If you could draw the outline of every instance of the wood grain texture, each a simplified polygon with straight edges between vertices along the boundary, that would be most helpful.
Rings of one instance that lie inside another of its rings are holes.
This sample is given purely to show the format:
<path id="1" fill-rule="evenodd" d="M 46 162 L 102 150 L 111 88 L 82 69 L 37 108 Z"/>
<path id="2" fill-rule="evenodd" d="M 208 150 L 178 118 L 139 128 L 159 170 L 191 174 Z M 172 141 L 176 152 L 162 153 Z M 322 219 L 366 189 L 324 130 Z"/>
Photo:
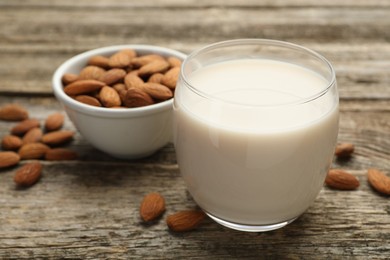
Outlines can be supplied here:
<path id="1" fill-rule="evenodd" d="M 78 133 L 67 147 L 79 152 L 80 160 L 65 162 L 44 162 L 42 179 L 30 189 L 16 189 L 12 179 L 17 167 L 0 170 L 0 259 L 126 259 L 133 258 L 156 259 L 262 259 L 390 259 L 390 197 L 377 194 L 367 183 L 366 168 L 376 167 L 390 175 L 390 2 L 385 0 L 332 0 L 326 1 L 296 0 L 292 1 L 274 0 L 256 1 L 152 0 L 142 1 L 98 0 L 88 1 L 0 0 L 0 105 L 16 102 L 28 107 L 31 116 L 43 121 L 50 113 L 64 110 L 52 96 L 51 77 L 56 67 L 72 56 L 89 49 L 116 44 L 153 44 L 173 48 L 187 53 L 208 43 L 235 38 L 269 38 L 292 41 L 318 51 L 330 60 L 336 70 L 341 100 L 339 141 L 355 143 L 356 151 L 350 160 L 334 161 L 332 166 L 350 171 L 359 178 L 361 185 L 356 191 L 337 191 L 324 187 L 316 201 L 309 210 L 293 223 L 279 230 L 263 233 L 246 233 L 230 230 L 220 226 L 209 219 L 197 230 L 188 233 L 176 234 L 169 232 L 164 218 L 175 211 L 194 208 L 195 204 L 186 190 L 177 165 L 174 147 L 171 143 L 149 158 L 130 161 L 115 159 L 95 149 Z M 153 191 L 160 192 L 166 199 L 167 213 L 152 225 L 143 225 L 137 209 L 144 195 Z M 0 121 L 0 139 L 17 123 Z M 66 116 L 64 129 L 76 130 Z"/>

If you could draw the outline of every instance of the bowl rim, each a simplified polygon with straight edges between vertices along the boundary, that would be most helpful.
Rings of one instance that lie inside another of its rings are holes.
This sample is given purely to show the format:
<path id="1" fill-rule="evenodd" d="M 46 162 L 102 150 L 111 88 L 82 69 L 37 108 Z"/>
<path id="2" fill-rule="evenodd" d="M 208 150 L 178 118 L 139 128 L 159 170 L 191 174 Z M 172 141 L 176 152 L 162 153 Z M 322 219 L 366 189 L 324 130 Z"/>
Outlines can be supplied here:
<path id="1" fill-rule="evenodd" d="M 173 104 L 173 98 L 159 103 L 142 107 L 132 108 L 120 108 L 110 109 L 102 107 L 96 107 L 85 104 L 75 100 L 63 92 L 62 76 L 71 68 L 76 64 L 86 61 L 91 57 L 97 55 L 106 55 L 115 53 L 117 51 L 128 48 L 134 49 L 136 52 L 144 54 L 155 53 L 165 56 L 174 56 L 184 61 L 187 55 L 179 51 L 159 46 L 139 44 L 125 44 L 123 45 L 115 45 L 98 48 L 86 51 L 78 54 L 63 62 L 55 71 L 52 78 L 52 87 L 54 94 L 59 101 L 65 105 L 79 112 L 99 117 L 122 118 L 136 117 L 148 115 L 161 112 L 172 108 Z"/>

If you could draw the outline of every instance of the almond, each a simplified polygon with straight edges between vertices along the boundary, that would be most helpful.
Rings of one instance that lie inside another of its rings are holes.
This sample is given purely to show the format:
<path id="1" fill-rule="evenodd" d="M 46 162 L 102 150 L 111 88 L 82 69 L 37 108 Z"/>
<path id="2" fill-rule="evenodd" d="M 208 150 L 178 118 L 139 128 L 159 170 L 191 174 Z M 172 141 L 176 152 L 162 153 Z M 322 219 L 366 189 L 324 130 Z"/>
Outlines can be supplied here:
<path id="1" fill-rule="evenodd" d="M 126 92 L 123 98 L 123 94 L 122 96 L 124 105 L 127 107 L 140 107 L 150 105 L 154 103 L 153 99 L 151 98 L 149 94 L 148 94 L 142 90 L 137 88 L 131 88 L 126 91 Z"/>
<path id="2" fill-rule="evenodd" d="M 112 55 L 109 59 L 109 66 L 113 68 L 123 68 L 128 66 L 129 65 L 132 58 L 136 57 L 136 54 L 134 50 L 126 49 L 124 50 L 122 50 Z"/>
<path id="3" fill-rule="evenodd" d="M 42 130 L 40 128 L 36 127 L 36 128 L 31 129 L 23 136 L 22 140 L 23 144 L 32 143 L 36 143 L 40 141 L 43 135 Z"/>
<path id="4" fill-rule="evenodd" d="M 14 181 L 18 186 L 22 186 L 27 187 L 31 186 L 37 182 L 41 176 L 42 166 L 39 162 L 31 162 L 33 163 L 28 163 L 19 168 L 16 172 L 14 176 Z"/>
<path id="5" fill-rule="evenodd" d="M 85 95 L 79 95 L 75 97 L 75 101 L 76 100 L 80 102 L 88 105 L 100 107 L 102 106 L 99 100 L 98 99 L 91 96 Z"/>
<path id="6" fill-rule="evenodd" d="M 45 154 L 50 148 L 46 145 L 41 143 L 26 143 L 28 144 L 24 144 L 19 150 L 19 152 L 18 152 L 21 159 L 38 159 L 42 158 Z"/>
<path id="7" fill-rule="evenodd" d="M 106 69 L 110 67 L 109 64 L 109 58 L 99 55 L 95 55 L 97 56 L 92 56 L 88 61 L 88 65 L 91 65 L 100 67 Z"/>
<path id="8" fill-rule="evenodd" d="M 100 81 L 105 83 L 105 85 L 111 85 L 118 82 L 123 80 L 127 73 L 126 71 L 122 69 L 115 68 L 105 72 L 104 74 L 100 79 Z"/>
<path id="9" fill-rule="evenodd" d="M 181 67 L 182 62 L 179 58 L 171 56 L 172 57 L 168 57 L 167 60 L 170 65 L 170 67 Z"/>
<path id="10" fill-rule="evenodd" d="M 353 175 L 345 171 L 338 169 L 330 169 L 328 173 L 325 180 L 326 185 L 332 188 L 342 190 L 353 190 L 359 187 L 360 183 L 358 179 Z"/>
<path id="11" fill-rule="evenodd" d="M 103 76 L 106 71 L 100 67 L 96 66 L 87 66 L 80 71 L 79 75 L 79 79 L 81 80 L 85 80 L 89 79 L 98 80 Z"/>
<path id="12" fill-rule="evenodd" d="M 153 98 L 161 100 L 166 100 L 173 97 L 173 94 L 171 90 L 167 87 L 163 85 L 156 83 L 151 83 L 147 82 L 149 83 L 144 83 L 142 86 L 142 90 L 143 90 Z"/>
<path id="13" fill-rule="evenodd" d="M 11 130 L 11 134 L 15 135 L 19 135 L 19 136 L 23 135 L 31 129 L 34 128 L 41 126 L 39 120 L 35 119 L 27 119 L 23 121 L 14 126 Z"/>
<path id="14" fill-rule="evenodd" d="M 76 81 L 79 79 L 79 76 L 75 74 L 71 73 L 67 73 L 62 76 L 62 83 L 65 85 L 67 85 Z"/>
<path id="15" fill-rule="evenodd" d="M 126 90 L 126 88 L 125 84 L 121 83 L 116 83 L 118 84 L 113 85 L 113 89 L 115 89 L 118 93 L 122 90 Z"/>
<path id="16" fill-rule="evenodd" d="M 162 84 L 170 88 L 171 89 L 175 89 L 180 72 L 180 67 L 175 67 L 166 72 L 165 74 L 161 81 L 161 85 Z"/>
<path id="17" fill-rule="evenodd" d="M 144 197 L 140 207 L 140 215 L 143 220 L 147 222 L 150 221 L 154 220 L 161 216 L 162 214 L 165 210 L 165 201 L 163 197 L 158 193 L 149 193 Z"/>
<path id="18" fill-rule="evenodd" d="M 126 88 L 126 89 L 133 88 L 140 88 L 144 82 L 140 77 L 134 74 L 128 73 L 124 79 L 124 81 Z"/>
<path id="19" fill-rule="evenodd" d="M 50 114 L 45 121 L 45 127 L 46 131 L 54 131 L 59 129 L 63 126 L 64 120 L 64 115 L 60 113 L 52 113 L 54 114 Z"/>
<path id="20" fill-rule="evenodd" d="M 64 92 L 68 95 L 72 96 L 89 93 L 101 89 L 105 84 L 103 82 L 95 80 L 78 80 L 68 85 L 64 88 Z"/>
<path id="21" fill-rule="evenodd" d="M 170 230 L 177 232 L 181 232 L 188 231 L 192 230 L 198 227 L 203 220 L 204 220 L 206 216 L 204 212 L 199 210 L 189 210 L 187 211 L 181 211 L 169 216 L 168 217 L 166 221 L 168 226 Z"/>
<path id="22" fill-rule="evenodd" d="M 51 149 L 46 152 L 45 156 L 45 160 L 55 161 L 66 160 L 74 160 L 78 158 L 78 154 L 75 152 L 69 149 L 63 148 L 54 148 L 56 149 Z"/>
<path id="23" fill-rule="evenodd" d="M 155 60 L 142 66 L 139 70 L 138 75 L 141 77 L 147 76 L 151 75 L 155 73 L 162 73 L 169 69 L 169 63 L 166 61 L 162 59 L 158 59 L 156 60 Z"/>
<path id="24" fill-rule="evenodd" d="M 387 176 L 382 172 L 377 169 L 368 169 L 367 176 L 368 174 L 368 181 L 373 188 L 377 191 L 381 193 L 386 195 L 390 195 L 390 177 Z"/>
<path id="25" fill-rule="evenodd" d="M 14 151 L 19 149 L 22 145 L 22 141 L 20 137 L 13 135 L 7 135 L 3 137 L 2 142 L 2 148 L 5 150 L 9 150 Z"/>
<path id="26" fill-rule="evenodd" d="M 138 57 L 132 59 L 131 61 L 131 65 L 135 68 L 139 68 L 143 66 L 156 60 L 164 60 L 164 59 L 161 55 L 153 54 L 148 54 L 150 55 L 145 55 Z"/>
<path id="27" fill-rule="evenodd" d="M 121 104 L 121 100 L 119 95 L 117 91 L 111 87 L 107 86 L 106 86 L 101 89 L 99 94 L 101 103 L 106 107 L 111 107 L 120 106 Z"/>
<path id="28" fill-rule="evenodd" d="M 8 104 L 1 107 L 0 108 L 0 120 L 13 121 L 21 121 L 27 119 L 29 116 L 27 110 L 23 107 L 17 104 Z"/>
<path id="29" fill-rule="evenodd" d="M 161 81 L 164 76 L 164 74 L 160 73 L 156 73 L 152 75 L 148 80 L 148 82 L 153 83 L 157 83 L 161 84 Z"/>
<path id="30" fill-rule="evenodd" d="M 0 152 L 0 168 L 3 168 L 13 166 L 19 163 L 20 159 L 20 157 L 17 153 L 10 151 L 6 151 L 4 152 Z"/>
<path id="31" fill-rule="evenodd" d="M 71 140 L 72 140 L 74 133 L 73 131 L 65 130 L 58 130 L 60 131 L 55 131 L 44 134 L 41 140 L 43 143 L 52 146 L 54 146 L 63 144 Z"/>
<path id="32" fill-rule="evenodd" d="M 337 144 L 335 151 L 335 155 L 338 157 L 347 157 L 351 156 L 354 151 L 355 148 L 353 144 L 349 143 L 339 143 L 341 144 Z"/>

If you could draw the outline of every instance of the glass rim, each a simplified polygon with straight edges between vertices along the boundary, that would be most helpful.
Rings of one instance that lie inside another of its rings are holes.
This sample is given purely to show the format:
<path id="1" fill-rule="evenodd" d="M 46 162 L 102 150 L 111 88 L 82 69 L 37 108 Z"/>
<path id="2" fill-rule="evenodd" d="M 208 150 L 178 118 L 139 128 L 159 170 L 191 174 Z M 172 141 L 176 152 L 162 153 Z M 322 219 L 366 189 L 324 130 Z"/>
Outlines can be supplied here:
<path id="1" fill-rule="evenodd" d="M 257 107 L 277 107 L 295 105 L 308 103 L 317 99 L 329 92 L 329 90 L 336 84 L 336 77 L 334 68 L 326 58 L 317 52 L 303 46 L 296 44 L 284 41 L 268 39 L 263 39 L 248 38 L 244 39 L 237 39 L 222 41 L 210 44 L 193 51 L 186 57 L 181 66 L 180 76 L 186 86 L 192 91 L 198 95 L 211 100 L 242 106 Z M 315 57 L 321 61 L 329 70 L 331 74 L 330 80 L 327 80 L 327 86 L 316 93 L 308 97 L 301 98 L 297 100 L 289 102 L 276 104 L 275 105 L 245 104 L 228 100 L 225 100 L 215 95 L 207 93 L 198 89 L 192 85 L 184 74 L 184 69 L 193 58 L 205 52 L 221 47 L 239 46 L 240 45 L 263 45 L 281 47 L 298 50 Z"/>

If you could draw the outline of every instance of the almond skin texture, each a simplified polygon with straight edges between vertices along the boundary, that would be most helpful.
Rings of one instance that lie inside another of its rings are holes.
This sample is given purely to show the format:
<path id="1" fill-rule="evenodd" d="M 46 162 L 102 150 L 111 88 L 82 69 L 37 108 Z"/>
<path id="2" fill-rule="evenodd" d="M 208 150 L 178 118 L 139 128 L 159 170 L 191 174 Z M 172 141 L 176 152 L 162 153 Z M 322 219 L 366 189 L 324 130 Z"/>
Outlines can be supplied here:
<path id="1" fill-rule="evenodd" d="M 80 102 L 88 105 L 100 107 L 102 106 L 99 100 L 91 96 L 85 95 L 79 95 L 74 99 Z"/>
<path id="2" fill-rule="evenodd" d="M 23 107 L 17 104 L 8 104 L 1 107 L 0 108 L 0 120 L 11 121 L 21 121 L 27 119 L 29 116 L 27 110 Z"/>
<path id="3" fill-rule="evenodd" d="M 33 163 L 28 163 L 19 168 L 16 172 L 14 176 L 14 181 L 18 186 L 29 187 L 36 183 L 40 178 L 41 177 L 42 165 L 38 162 L 31 162 Z"/>
<path id="4" fill-rule="evenodd" d="M 147 76 L 151 75 L 155 73 L 162 73 L 169 69 L 169 63 L 166 61 L 162 59 L 158 59 L 146 64 L 139 69 L 138 75 L 141 77 Z"/>
<path id="5" fill-rule="evenodd" d="M 326 185 L 330 187 L 331 188 L 341 190 L 353 190 L 359 187 L 360 183 L 358 179 L 353 175 L 345 171 L 337 169 L 331 169 L 328 173 L 325 180 Z"/>
<path id="6" fill-rule="evenodd" d="M 89 79 L 98 80 L 103 76 L 106 71 L 100 67 L 96 66 L 87 66 L 80 71 L 79 78 L 80 80 L 84 80 Z"/>
<path id="7" fill-rule="evenodd" d="M 204 220 L 206 216 L 204 212 L 199 210 L 190 210 L 186 211 L 181 211 L 169 216 L 168 216 L 166 221 L 169 228 L 171 230 L 175 232 L 183 232 L 192 230 L 198 227 L 203 220 Z"/>
<path id="8" fill-rule="evenodd" d="M 161 216 L 165 210 L 165 199 L 158 193 L 149 193 L 144 197 L 140 207 L 140 215 L 142 219 L 146 222 L 154 220 Z"/>
<path id="9" fill-rule="evenodd" d="M 165 100 L 169 99 L 173 97 L 173 94 L 171 90 L 167 87 L 158 83 L 151 83 L 147 82 L 149 83 L 144 83 L 142 86 L 142 90 L 143 90 L 153 98 L 160 100 Z"/>
<path id="10" fill-rule="evenodd" d="M 58 130 L 60 131 L 55 131 L 44 134 L 41 140 L 43 143 L 51 146 L 55 146 L 63 144 L 73 139 L 74 132 L 73 131 L 65 130 Z"/>
<path id="11" fill-rule="evenodd" d="M 67 85 L 76 81 L 79 79 L 79 76 L 75 74 L 69 73 L 67 73 L 62 76 L 62 83 L 65 85 Z"/>
<path id="12" fill-rule="evenodd" d="M 138 76 L 134 74 L 128 73 L 124 79 L 124 81 L 126 88 L 126 89 L 133 88 L 140 88 L 144 83 L 144 81 Z"/>
<path id="13" fill-rule="evenodd" d="M 349 143 L 339 143 L 341 144 L 337 144 L 335 151 L 335 155 L 338 157 L 342 157 L 343 158 L 351 156 L 354 151 L 355 148 L 353 144 Z"/>
<path id="14" fill-rule="evenodd" d="M 114 54 L 109 58 L 109 62 L 108 65 L 113 68 L 122 68 L 126 67 L 131 64 L 130 63 L 131 59 L 136 56 L 136 53 L 132 50 L 126 49 L 128 50 L 123 50 L 118 52 Z"/>
<path id="15" fill-rule="evenodd" d="M 3 137 L 1 145 L 2 145 L 3 150 L 13 151 L 17 150 L 21 147 L 23 143 L 21 138 L 17 136 L 13 135 L 7 135 Z"/>
<path id="16" fill-rule="evenodd" d="M 105 83 L 105 85 L 111 85 L 118 82 L 123 80 L 127 73 L 126 71 L 122 69 L 115 68 L 105 72 L 105 73 L 100 79 L 100 81 Z"/>
<path id="17" fill-rule="evenodd" d="M 119 95 L 117 91 L 111 87 L 107 86 L 106 86 L 101 89 L 99 94 L 101 103 L 106 107 L 111 107 L 120 106 L 121 104 L 121 100 Z"/>
<path id="18" fill-rule="evenodd" d="M 78 158 L 78 154 L 75 152 L 69 149 L 63 148 L 54 148 L 56 149 L 51 149 L 46 152 L 45 156 L 45 160 L 54 161 L 73 160 L 77 159 Z"/>
<path id="19" fill-rule="evenodd" d="M 37 127 L 37 128 L 30 129 L 23 137 L 22 140 L 23 144 L 32 143 L 36 143 L 40 141 L 43 135 L 43 133 L 41 129 Z"/>
<path id="20" fill-rule="evenodd" d="M 100 67 L 106 69 L 110 67 L 109 64 L 109 59 L 110 58 L 99 55 L 98 55 L 91 57 L 88 61 L 88 65 L 91 65 Z"/>
<path id="21" fill-rule="evenodd" d="M 368 179 L 368 181 L 373 188 L 380 193 L 387 195 L 390 195 L 390 177 L 387 176 L 382 172 L 377 169 L 368 169 L 367 175 Z"/>
<path id="22" fill-rule="evenodd" d="M 50 115 L 49 115 L 45 121 L 45 130 L 48 131 L 54 131 L 59 129 L 63 126 L 64 120 L 64 115 L 60 113 L 54 113 Z"/>
<path id="23" fill-rule="evenodd" d="M 122 94 L 124 105 L 127 107 L 140 107 L 150 105 L 154 103 L 153 99 L 151 98 L 149 94 L 145 93 L 144 91 L 137 88 L 132 88 L 128 89 L 123 98 L 123 94 Z"/>
<path id="24" fill-rule="evenodd" d="M 64 88 L 64 92 L 68 95 L 72 96 L 90 93 L 94 91 L 99 90 L 105 85 L 103 82 L 95 80 L 78 80 L 68 85 Z"/>
<path id="25" fill-rule="evenodd" d="M 161 85 L 162 84 L 170 88 L 170 89 L 174 89 L 176 88 L 176 84 L 180 73 L 180 67 L 175 67 L 166 72 L 165 74 L 161 81 Z"/>
<path id="26" fill-rule="evenodd" d="M 19 136 L 23 135 L 31 129 L 40 126 L 40 124 L 39 120 L 35 119 L 27 119 L 23 121 L 14 126 L 11 130 L 11 134 L 15 135 L 19 135 Z"/>
<path id="27" fill-rule="evenodd" d="M 45 154 L 50 148 L 46 145 L 41 143 L 27 143 L 29 144 L 25 144 L 20 148 L 18 153 L 19 153 L 21 159 L 25 160 L 26 159 L 38 159 L 42 158 Z"/>
<path id="28" fill-rule="evenodd" d="M 20 157 L 17 153 L 10 151 L 6 151 L 4 152 L 0 152 L 0 168 L 3 168 L 13 166 L 19 163 L 20 159 Z"/>

